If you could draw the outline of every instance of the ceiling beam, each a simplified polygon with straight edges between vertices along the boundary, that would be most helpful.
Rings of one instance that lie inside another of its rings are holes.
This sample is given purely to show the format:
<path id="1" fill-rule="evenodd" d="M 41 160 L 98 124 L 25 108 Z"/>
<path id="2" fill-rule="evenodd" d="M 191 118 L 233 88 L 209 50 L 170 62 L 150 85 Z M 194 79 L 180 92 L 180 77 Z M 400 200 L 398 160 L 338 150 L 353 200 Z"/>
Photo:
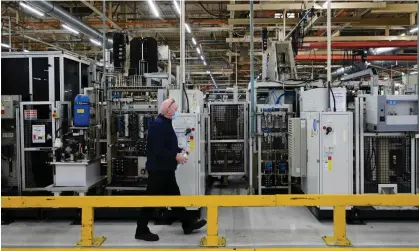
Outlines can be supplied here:
<path id="1" fill-rule="evenodd" d="M 83 0 L 81 0 L 82 3 L 88 7 L 99 16 L 100 19 L 103 19 L 104 14 L 87 1 Z M 115 28 L 121 30 L 123 29 L 118 25 L 111 19 L 107 17 L 106 20 L 109 23 Z"/>
<path id="2" fill-rule="evenodd" d="M 351 3 L 343 2 L 332 2 L 331 7 L 333 9 L 354 9 L 377 8 L 386 8 L 386 3 L 382 2 L 376 3 L 365 3 L 355 2 Z M 283 9 L 292 10 L 301 10 L 301 3 L 264 3 L 260 4 L 254 4 L 254 11 L 273 10 L 285 10 Z M 251 5 L 247 4 L 227 4 L 227 11 L 249 11 Z M 312 7 L 313 5 L 308 4 L 307 7 Z M 318 6 L 314 6 L 316 8 L 318 9 Z"/>
<path id="3" fill-rule="evenodd" d="M 397 13 L 397 14 L 404 13 L 416 13 L 417 11 L 417 4 L 386 4 L 388 5 L 384 8 L 372 9 L 371 12 L 373 14 L 390 14 Z"/>

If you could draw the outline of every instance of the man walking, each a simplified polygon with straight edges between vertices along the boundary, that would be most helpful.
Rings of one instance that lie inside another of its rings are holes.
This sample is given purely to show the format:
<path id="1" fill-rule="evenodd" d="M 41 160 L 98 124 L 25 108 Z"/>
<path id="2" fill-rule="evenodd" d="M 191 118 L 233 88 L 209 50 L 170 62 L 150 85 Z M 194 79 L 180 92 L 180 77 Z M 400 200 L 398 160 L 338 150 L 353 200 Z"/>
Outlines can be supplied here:
<path id="1" fill-rule="evenodd" d="M 151 196 L 158 195 L 180 195 L 180 191 L 176 180 L 175 173 L 178 163 L 184 163 L 188 160 L 184 156 L 184 150 L 178 147 L 177 137 L 172 126 L 172 121 L 177 115 L 178 106 L 173 99 L 167 99 L 161 103 L 160 112 L 157 118 L 153 121 L 148 130 L 147 145 L 147 157 L 146 168 L 148 172 L 147 189 L 146 194 Z M 151 241 L 159 241 L 159 235 L 151 233 L 147 225 L 152 216 L 153 208 L 142 208 L 137 224 L 135 238 L 140 240 Z M 184 234 L 190 234 L 195 230 L 199 229 L 206 225 L 206 220 L 201 220 L 197 221 L 193 219 L 191 214 L 184 208 L 171 208 L 177 217 L 178 216 L 181 221 Z"/>

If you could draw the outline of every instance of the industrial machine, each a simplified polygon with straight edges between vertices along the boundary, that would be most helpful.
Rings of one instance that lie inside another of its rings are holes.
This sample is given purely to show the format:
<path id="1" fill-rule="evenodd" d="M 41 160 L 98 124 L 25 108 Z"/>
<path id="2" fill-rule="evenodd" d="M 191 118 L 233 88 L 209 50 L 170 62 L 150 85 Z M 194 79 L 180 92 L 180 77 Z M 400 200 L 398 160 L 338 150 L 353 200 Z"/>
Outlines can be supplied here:
<path id="1" fill-rule="evenodd" d="M 202 123 L 201 114 L 181 113 L 172 122 L 173 127 L 178 139 L 178 144 L 179 148 L 186 149 L 188 152 L 188 162 L 178 167 L 176 173 L 176 177 L 179 188 L 182 195 L 205 195 L 205 181 L 206 177 L 205 166 L 206 168 L 205 161 L 204 124 Z"/>
<path id="2" fill-rule="evenodd" d="M 100 175 L 100 165 L 101 161 L 100 148 L 100 143 L 99 145 L 101 124 L 92 123 L 91 118 L 94 113 L 90 111 L 91 107 L 90 99 L 88 95 L 80 94 L 75 97 L 73 104 L 73 117 L 72 126 L 63 125 L 57 130 L 57 134 L 54 143 L 52 164 L 55 168 L 54 173 L 54 184 L 46 188 L 56 195 L 68 191 L 77 192 L 81 195 L 87 193 L 89 189 L 98 184 L 98 183 L 105 178 Z M 96 122 L 100 122 L 99 117 L 94 117 Z M 61 117 L 59 115 L 55 115 L 56 119 Z M 101 100 L 97 96 L 95 100 Z"/>
<path id="3" fill-rule="evenodd" d="M 291 176 L 289 175 L 288 162 L 288 128 L 288 120 L 292 115 L 292 107 L 291 103 L 286 105 L 257 105 L 257 129 L 258 139 L 257 143 L 258 155 L 258 194 L 261 194 L 268 189 L 287 189 L 287 193 L 291 193 Z"/>
<path id="4" fill-rule="evenodd" d="M 1 95 L 1 163 L 2 195 L 21 195 L 21 160 L 20 135 L 19 104 L 21 97 L 20 95 Z"/>
<path id="5" fill-rule="evenodd" d="M 71 118 L 71 103 L 66 101 L 64 102 L 38 101 L 40 102 L 20 102 L 20 117 L 21 143 L 22 183 L 22 191 L 47 191 L 50 186 L 54 183 L 54 175 L 52 163 L 55 149 L 53 145 L 58 135 L 67 133 L 66 129 L 70 128 Z"/>
<path id="6" fill-rule="evenodd" d="M 379 96 L 375 95 L 365 96 L 366 112 L 366 118 L 367 128 L 369 131 L 380 132 L 403 132 L 409 131 L 413 132 L 418 130 L 418 95 L 383 95 Z"/>
<path id="7" fill-rule="evenodd" d="M 248 158 L 247 157 L 248 148 L 247 143 L 247 126 L 248 110 L 247 103 L 224 103 L 212 102 L 207 105 L 209 110 L 208 133 L 208 174 L 214 176 L 222 176 L 239 175 L 243 176 L 248 174 L 247 165 Z"/>

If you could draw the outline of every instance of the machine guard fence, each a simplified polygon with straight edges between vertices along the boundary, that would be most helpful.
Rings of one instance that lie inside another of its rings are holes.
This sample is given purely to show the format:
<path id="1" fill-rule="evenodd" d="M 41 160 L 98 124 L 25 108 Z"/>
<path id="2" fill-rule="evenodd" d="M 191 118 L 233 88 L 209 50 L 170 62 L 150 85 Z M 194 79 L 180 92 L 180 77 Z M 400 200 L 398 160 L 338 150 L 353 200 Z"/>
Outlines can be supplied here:
<path id="1" fill-rule="evenodd" d="M 43 197 L 2 197 L 2 209 L 7 208 L 82 208 L 81 225 L 81 239 L 76 245 L 81 248 L 98 247 L 105 241 L 107 237 L 94 237 L 94 208 L 125 208 L 148 207 L 206 207 L 208 224 L 207 229 L 207 236 L 202 238 L 200 242 L 201 247 L 213 248 L 219 250 L 259 250 L 321 250 L 325 248 L 308 248 L 304 249 L 298 248 L 252 248 L 248 249 L 220 248 L 226 246 L 226 239 L 218 235 L 218 207 L 266 207 L 289 206 L 333 206 L 333 236 L 326 236 L 322 237 L 328 246 L 346 247 L 345 250 L 350 250 L 352 245 L 346 235 L 346 207 L 351 206 L 419 206 L 419 195 L 408 194 L 410 195 L 253 195 L 249 196 L 233 195 L 189 196 L 100 196 L 74 197 L 69 196 L 53 197 L 49 196 Z M 418 250 L 418 248 L 360 248 L 355 250 L 379 250 L 386 251 L 390 250 L 409 251 Z M 32 248 L 1 248 L 5 251 L 26 251 L 45 250 L 52 251 L 52 249 L 44 248 L 33 249 Z M 136 249 L 140 250 L 152 250 L 150 249 Z M 173 250 L 183 250 L 181 249 L 169 249 Z M 110 251 L 112 249 L 102 249 Z"/>

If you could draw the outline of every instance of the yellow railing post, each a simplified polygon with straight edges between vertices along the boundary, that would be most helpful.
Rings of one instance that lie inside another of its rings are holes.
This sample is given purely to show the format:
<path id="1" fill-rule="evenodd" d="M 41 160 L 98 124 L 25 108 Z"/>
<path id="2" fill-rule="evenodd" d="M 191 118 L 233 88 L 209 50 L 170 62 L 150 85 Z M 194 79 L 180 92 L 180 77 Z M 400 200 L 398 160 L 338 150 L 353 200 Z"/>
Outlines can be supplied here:
<path id="1" fill-rule="evenodd" d="M 218 207 L 208 207 L 207 210 L 207 236 L 202 238 L 201 241 L 201 246 L 208 247 L 222 247 L 226 245 L 226 239 L 223 237 L 219 237 L 218 234 Z"/>
<path id="2" fill-rule="evenodd" d="M 352 246 L 351 242 L 347 239 L 346 234 L 346 207 L 344 206 L 335 206 L 333 212 L 334 236 L 324 236 L 323 239 L 328 246 Z"/>
<path id="3" fill-rule="evenodd" d="M 94 209 L 90 207 L 83 207 L 81 217 L 82 217 L 81 222 L 81 239 L 77 244 L 77 246 L 88 247 L 96 247 L 101 246 L 101 244 L 107 239 L 104 237 L 94 237 Z"/>

